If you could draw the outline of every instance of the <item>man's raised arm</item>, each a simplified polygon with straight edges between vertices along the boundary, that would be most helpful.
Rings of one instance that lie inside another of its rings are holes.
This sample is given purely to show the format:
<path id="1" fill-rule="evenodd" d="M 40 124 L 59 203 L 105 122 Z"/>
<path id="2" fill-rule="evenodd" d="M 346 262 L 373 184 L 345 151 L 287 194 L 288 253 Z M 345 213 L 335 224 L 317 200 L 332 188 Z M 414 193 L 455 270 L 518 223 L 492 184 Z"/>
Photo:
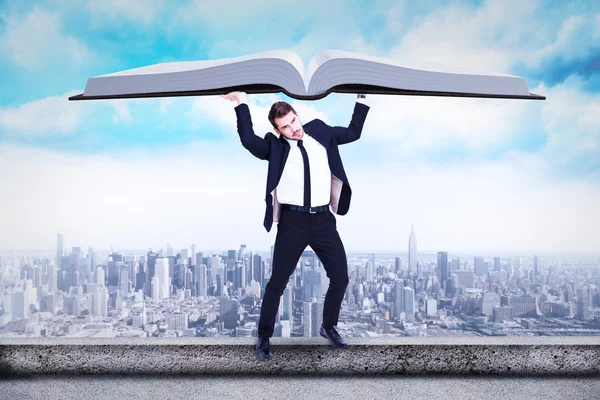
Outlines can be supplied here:
<path id="1" fill-rule="evenodd" d="M 358 94 L 351 121 L 348 127 L 335 126 L 331 128 L 334 136 L 338 145 L 352 142 L 358 140 L 360 137 L 367 114 L 370 108 L 365 103 L 366 96 L 362 94 Z"/>
<path id="2" fill-rule="evenodd" d="M 237 129 L 243 146 L 256 157 L 263 160 L 268 160 L 270 148 L 268 141 L 254 134 L 249 108 L 247 104 L 247 94 L 244 92 L 234 91 L 220 97 L 237 103 L 237 105 L 234 109 L 237 117 Z"/>

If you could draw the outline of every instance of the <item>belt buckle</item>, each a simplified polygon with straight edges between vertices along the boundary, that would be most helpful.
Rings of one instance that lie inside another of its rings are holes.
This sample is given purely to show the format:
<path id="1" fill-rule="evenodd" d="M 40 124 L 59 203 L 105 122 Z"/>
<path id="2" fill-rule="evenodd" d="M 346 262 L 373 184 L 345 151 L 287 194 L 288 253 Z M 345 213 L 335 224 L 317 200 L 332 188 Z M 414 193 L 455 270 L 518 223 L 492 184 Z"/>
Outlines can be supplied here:
<path id="1" fill-rule="evenodd" d="M 314 214 L 312 213 L 317 213 L 316 208 L 315 206 L 314 209 L 315 207 L 315 211 L 312 211 L 313 207 L 310 207 L 309 208 L 309 213 Z"/>

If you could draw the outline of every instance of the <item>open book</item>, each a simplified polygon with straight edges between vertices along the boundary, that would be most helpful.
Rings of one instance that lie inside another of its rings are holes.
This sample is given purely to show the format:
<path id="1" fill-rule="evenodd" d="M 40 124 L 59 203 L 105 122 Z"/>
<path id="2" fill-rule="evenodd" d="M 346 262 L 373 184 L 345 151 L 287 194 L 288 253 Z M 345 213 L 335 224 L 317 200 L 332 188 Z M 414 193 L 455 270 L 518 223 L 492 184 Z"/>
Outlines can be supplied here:
<path id="1" fill-rule="evenodd" d="M 237 90 L 249 93 L 273 93 L 282 92 L 291 97 L 302 100 L 315 100 L 323 98 L 332 92 L 348 93 L 505 98 L 545 100 L 545 97 L 530 93 L 525 78 L 504 74 L 447 72 L 410 68 L 401 65 L 394 60 L 337 50 L 326 50 L 315 55 L 306 68 L 298 54 L 287 50 L 276 50 L 243 56 L 216 60 L 171 62 L 157 64 L 89 78 L 84 93 L 69 98 L 69 100 L 215 95 Z"/>

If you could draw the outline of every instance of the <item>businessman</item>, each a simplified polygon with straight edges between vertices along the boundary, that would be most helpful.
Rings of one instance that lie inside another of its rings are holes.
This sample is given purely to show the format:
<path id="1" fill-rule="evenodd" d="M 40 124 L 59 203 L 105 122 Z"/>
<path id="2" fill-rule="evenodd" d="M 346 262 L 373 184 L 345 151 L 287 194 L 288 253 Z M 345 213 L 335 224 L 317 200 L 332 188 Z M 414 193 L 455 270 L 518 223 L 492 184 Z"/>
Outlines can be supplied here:
<path id="1" fill-rule="evenodd" d="M 318 119 L 302 124 L 299 116 L 290 104 L 280 101 L 272 105 L 268 118 L 279 138 L 269 131 L 263 138 L 255 135 L 245 92 L 232 92 L 221 96 L 236 103 L 237 129 L 243 146 L 257 158 L 268 161 L 268 172 L 266 189 L 264 226 L 269 233 L 274 221 L 278 223 L 272 263 L 272 274 L 263 294 L 256 347 L 256 353 L 259 358 L 268 360 L 272 358 L 272 347 L 270 343 L 281 296 L 305 248 L 310 246 L 322 262 L 330 282 L 323 306 L 323 321 L 319 334 L 328 339 L 333 346 L 344 348 L 348 346 L 347 342 L 336 330 L 340 309 L 348 282 L 347 258 L 343 244 L 337 231 L 335 214 L 344 215 L 349 211 L 351 191 L 337 146 L 359 140 L 369 108 L 365 103 L 365 95 L 358 95 L 349 127 L 330 126 Z"/>

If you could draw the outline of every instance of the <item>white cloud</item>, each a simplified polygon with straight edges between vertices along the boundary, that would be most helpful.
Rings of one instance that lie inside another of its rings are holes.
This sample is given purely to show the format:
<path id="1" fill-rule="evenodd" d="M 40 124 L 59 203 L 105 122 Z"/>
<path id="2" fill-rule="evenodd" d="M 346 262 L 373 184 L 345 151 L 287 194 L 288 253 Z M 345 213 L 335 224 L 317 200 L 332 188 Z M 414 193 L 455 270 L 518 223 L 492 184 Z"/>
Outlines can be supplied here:
<path id="1" fill-rule="evenodd" d="M 173 104 L 174 100 L 172 97 L 167 97 L 169 98 L 161 98 L 160 103 L 160 113 L 163 114 L 167 114 L 171 105 Z"/>
<path id="2" fill-rule="evenodd" d="M 368 103 L 371 107 L 365 126 L 367 140 L 384 140 L 388 145 L 397 146 L 398 153 L 408 156 L 415 152 L 421 152 L 453 145 L 467 146 L 471 150 L 478 151 L 501 143 L 511 136 L 522 127 L 530 125 L 538 115 L 541 105 L 531 101 L 517 100 L 483 99 L 408 96 L 368 96 Z"/>
<path id="3" fill-rule="evenodd" d="M 123 100 L 119 99 L 120 100 L 109 100 L 109 104 L 114 107 L 115 111 L 112 117 L 112 120 L 114 124 L 124 123 L 128 123 L 132 122 L 132 118 L 129 106 L 127 100 Z"/>
<path id="4" fill-rule="evenodd" d="M 199 141 L 180 149 L 168 150 L 158 156 L 154 153 L 123 151 L 123 154 L 74 156 L 57 154 L 49 151 L 0 144 L 0 176 L 5 194 L 0 199 L 4 229 L 0 233 L 2 248 L 54 248 L 57 231 L 64 234 L 74 246 L 133 248 L 161 247 L 167 241 L 182 248 L 194 242 L 204 249 L 229 248 L 244 243 L 254 250 L 267 250 L 274 242 L 277 228 L 267 233 L 262 226 L 264 211 L 264 186 L 268 164 L 253 157 L 235 139 L 224 143 Z M 372 249 L 405 251 L 411 223 L 415 225 L 420 250 L 474 251 L 534 251 L 538 252 L 595 251 L 600 239 L 597 227 L 600 223 L 600 189 L 592 183 L 552 183 L 539 174 L 545 161 L 518 154 L 497 164 L 469 165 L 436 170 L 419 166 L 384 165 L 365 170 L 350 162 L 345 165 L 353 190 L 352 206 L 347 216 L 337 216 L 338 229 L 348 251 Z"/>
<path id="5" fill-rule="evenodd" d="M 87 6 L 91 14 L 97 17 L 101 16 L 102 20 L 105 23 L 106 18 L 114 19 L 122 17 L 134 22 L 139 22 L 148 25 L 152 23 L 164 12 L 167 5 L 164 0 L 129 0 L 125 1 L 119 0 L 89 0 Z"/>
<path id="6" fill-rule="evenodd" d="M 88 64 L 94 60 L 94 56 L 85 45 L 76 38 L 62 34 L 58 15 L 47 11 L 35 5 L 31 11 L 23 15 L 1 15 L 7 28 L 0 39 L 0 50 L 6 54 L 17 64 L 27 69 L 37 69 L 46 68 L 49 63 L 62 65 L 69 64 L 78 67 Z"/>
<path id="7" fill-rule="evenodd" d="M 62 136 L 73 134 L 87 112 L 89 107 L 81 102 L 69 102 L 68 97 L 79 93 L 73 90 L 61 96 L 52 96 L 27 103 L 17 107 L 0 108 L 0 126 L 4 132 L 29 137 L 45 137 L 57 135 Z"/>
<path id="8" fill-rule="evenodd" d="M 125 101 L 121 99 L 97 101 L 69 101 L 69 97 L 79 93 L 82 91 L 71 91 L 61 96 L 50 96 L 42 99 L 29 102 L 16 107 L 12 106 L 0 109 L 0 127 L 6 133 L 13 136 L 20 136 L 28 138 L 40 137 L 63 136 L 74 134 L 83 125 L 97 113 L 109 108 L 113 109 L 112 120 L 113 124 L 131 123 L 133 119 L 130 107 L 138 107 L 141 114 L 152 106 L 152 99 L 129 99 Z"/>
<path id="9" fill-rule="evenodd" d="M 437 170 L 416 166 L 389 168 L 387 173 L 380 171 L 360 171 L 350 167 L 348 173 L 354 183 L 353 214 L 340 224 L 351 244 L 359 246 L 362 238 L 377 237 L 379 243 L 371 244 L 375 247 L 405 249 L 410 225 L 414 223 L 420 249 L 453 251 L 474 249 L 485 250 L 565 252 L 572 251 L 597 251 L 597 245 L 600 241 L 600 233 L 595 226 L 600 220 L 600 211 L 596 205 L 600 199 L 600 188 L 591 182 L 579 183 L 552 183 L 540 174 L 544 162 L 532 156 L 515 154 L 499 163 L 491 163 L 455 166 Z M 363 230 L 361 238 L 353 232 L 359 228 Z"/>
<path id="10" fill-rule="evenodd" d="M 580 175 L 599 181 L 600 172 L 600 95 L 583 92 L 584 82 L 578 77 L 571 77 L 562 84 L 548 89 L 542 86 L 538 90 L 547 97 L 542 106 L 540 118 L 540 126 L 546 134 L 548 142 L 544 148 L 540 150 L 540 155 L 554 163 L 557 168 L 568 167 L 583 168 L 585 174 Z"/>
<path id="11" fill-rule="evenodd" d="M 544 46 L 534 50 L 525 56 L 524 60 L 528 65 L 538 67 L 543 60 L 555 58 L 559 58 L 565 61 L 584 57 L 588 56 L 600 40 L 600 14 L 593 15 L 579 15 L 571 16 L 564 20 L 561 28 L 556 34 L 555 38 Z"/>

